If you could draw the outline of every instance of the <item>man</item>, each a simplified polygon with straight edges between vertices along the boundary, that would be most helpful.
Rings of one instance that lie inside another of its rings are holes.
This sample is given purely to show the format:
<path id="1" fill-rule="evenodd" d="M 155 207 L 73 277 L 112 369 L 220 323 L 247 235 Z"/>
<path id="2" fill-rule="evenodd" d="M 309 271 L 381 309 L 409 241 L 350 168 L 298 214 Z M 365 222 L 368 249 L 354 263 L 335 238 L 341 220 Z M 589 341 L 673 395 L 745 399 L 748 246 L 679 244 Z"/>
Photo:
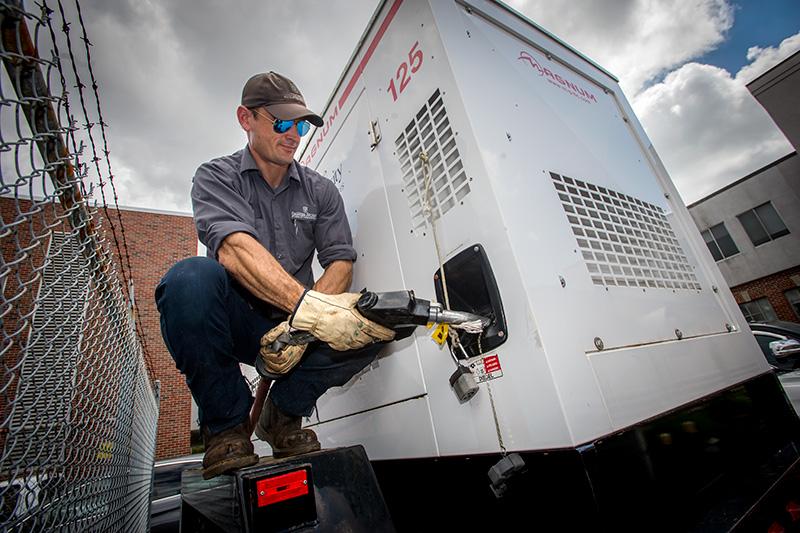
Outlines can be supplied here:
<path id="1" fill-rule="evenodd" d="M 199 407 L 201 428 L 206 448 L 203 464 L 205 479 L 258 462 L 250 437 L 249 413 L 253 400 L 238 363 L 254 364 L 256 356 L 264 357 L 268 370 L 285 376 L 273 384 L 255 429 L 257 436 L 272 446 L 274 456 L 283 457 L 318 450 L 321 446 L 313 430 L 300 428 L 302 417 L 310 415 L 318 398 L 330 387 L 342 385 L 374 359 L 381 346 L 375 342 L 392 340 L 395 332 L 365 319 L 353 308 L 359 295 L 347 292 L 352 281 L 352 266 L 356 256 L 341 197 L 333 183 L 293 159 L 302 135 L 308 132 L 310 122 L 319 127 L 324 121 L 306 107 L 303 97 L 293 82 L 274 72 L 255 75 L 245 84 L 236 116 L 249 141 L 243 150 L 201 165 L 193 178 L 192 199 L 197 234 L 208 250 L 208 258 L 193 257 L 174 264 L 155 290 L 164 340 Z M 292 329 L 312 332 L 320 341 L 307 346 L 288 346 L 274 354 L 268 346 L 282 333 Z M 315 283 L 310 264 L 315 250 L 324 273 Z"/>

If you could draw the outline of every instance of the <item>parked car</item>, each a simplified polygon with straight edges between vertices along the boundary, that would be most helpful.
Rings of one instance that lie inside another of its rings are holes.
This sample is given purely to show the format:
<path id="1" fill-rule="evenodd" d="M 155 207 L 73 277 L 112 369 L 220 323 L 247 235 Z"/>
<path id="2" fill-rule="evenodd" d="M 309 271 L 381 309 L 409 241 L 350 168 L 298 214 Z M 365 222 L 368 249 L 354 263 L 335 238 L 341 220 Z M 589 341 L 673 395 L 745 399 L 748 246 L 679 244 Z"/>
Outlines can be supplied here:
<path id="1" fill-rule="evenodd" d="M 203 453 L 188 456 L 157 461 L 154 466 L 154 475 L 153 490 L 151 496 L 151 533 L 175 533 L 179 531 L 181 505 L 181 477 L 184 469 L 202 466 Z"/>
<path id="2" fill-rule="evenodd" d="M 778 321 L 767 323 L 751 323 L 750 327 L 769 364 L 774 368 L 783 387 L 796 412 L 800 415 L 800 324 L 786 321 Z"/>
<path id="3" fill-rule="evenodd" d="M 800 367 L 800 324 L 786 321 L 776 321 L 768 323 L 751 323 L 750 327 L 768 362 L 779 371 L 790 371 Z"/>

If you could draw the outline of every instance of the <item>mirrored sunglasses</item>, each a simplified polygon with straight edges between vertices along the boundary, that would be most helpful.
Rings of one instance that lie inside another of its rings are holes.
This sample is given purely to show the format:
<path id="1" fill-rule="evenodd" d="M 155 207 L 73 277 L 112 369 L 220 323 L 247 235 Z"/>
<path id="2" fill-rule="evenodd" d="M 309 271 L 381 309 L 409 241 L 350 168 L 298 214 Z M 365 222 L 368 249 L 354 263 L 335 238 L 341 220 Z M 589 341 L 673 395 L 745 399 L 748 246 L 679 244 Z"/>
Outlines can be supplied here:
<path id="1" fill-rule="evenodd" d="M 285 133 L 291 129 L 292 125 L 296 124 L 298 135 L 302 137 L 308 133 L 310 129 L 310 123 L 305 120 L 285 120 L 275 119 L 273 123 L 273 130 L 277 133 L 281 134 Z"/>

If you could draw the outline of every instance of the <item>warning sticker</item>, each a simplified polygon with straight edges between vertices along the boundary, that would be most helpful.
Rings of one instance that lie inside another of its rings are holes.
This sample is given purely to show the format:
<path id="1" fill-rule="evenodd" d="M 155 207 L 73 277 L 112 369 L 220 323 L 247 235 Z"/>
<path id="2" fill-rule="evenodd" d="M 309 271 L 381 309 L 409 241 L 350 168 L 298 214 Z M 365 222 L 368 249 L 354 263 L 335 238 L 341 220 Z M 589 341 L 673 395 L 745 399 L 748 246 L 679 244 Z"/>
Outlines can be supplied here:
<path id="1" fill-rule="evenodd" d="M 439 324 L 434 330 L 431 336 L 436 343 L 442 346 L 445 342 L 449 333 L 449 328 L 448 324 Z"/>
<path id="2" fill-rule="evenodd" d="M 476 357 L 468 360 L 468 365 L 474 376 L 476 382 L 481 383 L 504 376 L 502 370 L 499 360 L 499 356 L 495 354 L 481 357 Z"/>

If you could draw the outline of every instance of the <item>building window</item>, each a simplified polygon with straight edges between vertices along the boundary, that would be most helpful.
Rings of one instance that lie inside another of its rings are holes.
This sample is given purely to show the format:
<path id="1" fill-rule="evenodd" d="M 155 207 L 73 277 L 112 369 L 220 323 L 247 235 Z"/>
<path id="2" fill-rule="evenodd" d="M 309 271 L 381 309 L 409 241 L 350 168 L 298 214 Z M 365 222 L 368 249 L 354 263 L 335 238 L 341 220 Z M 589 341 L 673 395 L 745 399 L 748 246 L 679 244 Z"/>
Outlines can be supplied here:
<path id="1" fill-rule="evenodd" d="M 753 301 L 740 304 L 739 306 L 747 322 L 766 322 L 778 320 L 773 308 L 767 298 L 762 298 Z"/>
<path id="2" fill-rule="evenodd" d="M 702 232 L 701 233 L 715 261 L 719 261 L 723 259 L 739 253 L 739 250 L 725 227 L 724 223 L 720 223 Z"/>
<path id="3" fill-rule="evenodd" d="M 791 289 L 784 293 L 787 300 L 790 304 L 796 316 L 800 319 L 800 289 Z"/>
<path id="4" fill-rule="evenodd" d="M 768 242 L 789 233 L 789 231 L 776 211 L 770 201 L 737 216 L 751 240 L 755 246 Z"/>

